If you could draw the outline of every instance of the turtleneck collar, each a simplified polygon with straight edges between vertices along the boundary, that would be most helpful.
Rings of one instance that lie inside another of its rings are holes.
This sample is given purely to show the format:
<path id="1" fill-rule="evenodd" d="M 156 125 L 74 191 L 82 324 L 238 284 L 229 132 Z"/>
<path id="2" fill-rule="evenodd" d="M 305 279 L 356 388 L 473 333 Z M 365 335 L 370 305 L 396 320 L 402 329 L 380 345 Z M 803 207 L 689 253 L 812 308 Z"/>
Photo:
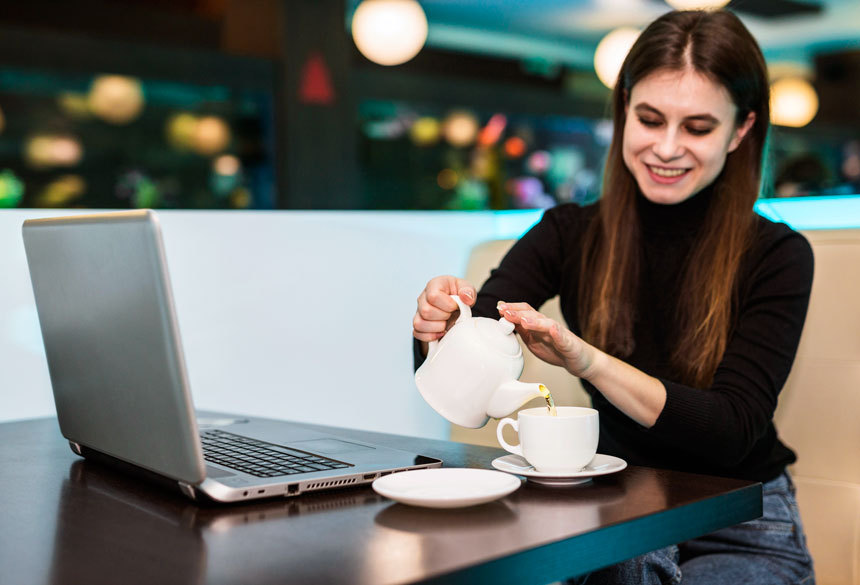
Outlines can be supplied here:
<path id="1" fill-rule="evenodd" d="M 676 204 L 660 204 L 649 201 L 637 189 L 636 200 L 636 207 L 644 233 L 675 235 L 687 235 L 696 233 L 703 224 L 713 197 L 713 185 L 711 185 L 686 200 Z"/>

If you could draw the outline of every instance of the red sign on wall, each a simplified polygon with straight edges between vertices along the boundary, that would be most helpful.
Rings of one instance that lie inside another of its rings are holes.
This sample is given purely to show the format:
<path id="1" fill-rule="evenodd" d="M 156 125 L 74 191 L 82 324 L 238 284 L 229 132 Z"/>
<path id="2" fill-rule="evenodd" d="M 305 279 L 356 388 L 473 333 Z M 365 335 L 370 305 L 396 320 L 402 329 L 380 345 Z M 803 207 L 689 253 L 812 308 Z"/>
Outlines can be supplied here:
<path id="1" fill-rule="evenodd" d="M 318 51 L 310 54 L 303 66 L 300 79 L 299 98 L 301 102 L 309 104 L 330 105 L 334 103 L 335 97 L 329 70 L 322 55 Z"/>

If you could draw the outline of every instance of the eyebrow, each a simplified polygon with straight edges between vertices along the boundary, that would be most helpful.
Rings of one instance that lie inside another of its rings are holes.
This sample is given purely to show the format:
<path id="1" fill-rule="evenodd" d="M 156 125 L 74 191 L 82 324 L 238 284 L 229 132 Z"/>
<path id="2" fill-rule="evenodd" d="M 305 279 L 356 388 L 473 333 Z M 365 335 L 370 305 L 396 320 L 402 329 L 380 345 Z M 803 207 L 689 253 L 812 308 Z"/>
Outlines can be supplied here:
<path id="1" fill-rule="evenodd" d="M 720 121 L 710 114 L 703 113 L 684 117 L 684 120 L 691 121 L 704 121 L 715 125 L 719 125 Z M 638 113 L 650 113 L 665 117 L 661 111 L 654 107 L 646 103 L 641 103 L 634 106 L 634 110 Z"/>

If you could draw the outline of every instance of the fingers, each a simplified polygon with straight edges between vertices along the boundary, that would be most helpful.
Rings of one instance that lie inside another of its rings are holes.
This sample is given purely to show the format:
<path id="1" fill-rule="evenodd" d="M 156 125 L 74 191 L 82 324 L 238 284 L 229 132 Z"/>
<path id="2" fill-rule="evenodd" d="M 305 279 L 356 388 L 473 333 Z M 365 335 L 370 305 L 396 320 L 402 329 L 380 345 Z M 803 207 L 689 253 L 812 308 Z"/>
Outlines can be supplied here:
<path id="1" fill-rule="evenodd" d="M 413 319 L 413 336 L 422 341 L 430 341 L 441 338 L 447 329 L 452 316 L 458 311 L 459 306 L 450 296 L 456 294 L 467 306 L 471 306 L 475 303 L 476 293 L 475 289 L 468 281 L 452 276 L 440 276 L 430 280 L 417 299 L 417 310 Z"/>
<path id="2" fill-rule="evenodd" d="M 547 317 L 531 307 L 528 303 L 512 303 L 500 302 L 497 307 L 501 315 L 516 325 L 521 337 L 531 339 L 536 334 L 548 335 L 551 339 L 553 344 L 560 350 L 565 351 L 571 346 L 573 334 L 554 320 Z"/>
<path id="3" fill-rule="evenodd" d="M 545 320 L 549 322 L 554 322 L 543 315 L 534 309 L 527 303 L 510 303 L 501 301 L 497 304 L 497 308 L 501 316 L 502 316 L 516 325 L 524 324 L 523 319 L 529 322 L 536 323 L 541 320 Z"/>
<path id="4" fill-rule="evenodd" d="M 460 299 L 468 305 L 466 306 L 473 306 L 476 300 L 476 288 L 466 280 L 457 278 L 457 293 Z"/>

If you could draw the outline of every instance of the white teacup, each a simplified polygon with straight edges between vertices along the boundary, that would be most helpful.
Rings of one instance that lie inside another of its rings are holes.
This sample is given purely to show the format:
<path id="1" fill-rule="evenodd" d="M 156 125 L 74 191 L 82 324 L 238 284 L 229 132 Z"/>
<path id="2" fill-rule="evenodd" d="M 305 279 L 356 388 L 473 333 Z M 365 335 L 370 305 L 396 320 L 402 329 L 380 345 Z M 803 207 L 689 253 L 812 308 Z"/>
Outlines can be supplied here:
<path id="1" fill-rule="evenodd" d="M 557 407 L 557 416 L 551 416 L 545 407 L 524 409 L 518 413 L 518 421 L 508 417 L 500 420 L 497 429 L 497 439 L 505 450 L 523 457 L 539 472 L 564 474 L 579 471 L 590 463 L 596 453 L 599 435 L 599 423 L 598 410 L 582 407 Z M 519 434 L 520 444 L 516 446 L 508 444 L 504 439 L 502 433 L 505 425 L 509 425 Z"/>

